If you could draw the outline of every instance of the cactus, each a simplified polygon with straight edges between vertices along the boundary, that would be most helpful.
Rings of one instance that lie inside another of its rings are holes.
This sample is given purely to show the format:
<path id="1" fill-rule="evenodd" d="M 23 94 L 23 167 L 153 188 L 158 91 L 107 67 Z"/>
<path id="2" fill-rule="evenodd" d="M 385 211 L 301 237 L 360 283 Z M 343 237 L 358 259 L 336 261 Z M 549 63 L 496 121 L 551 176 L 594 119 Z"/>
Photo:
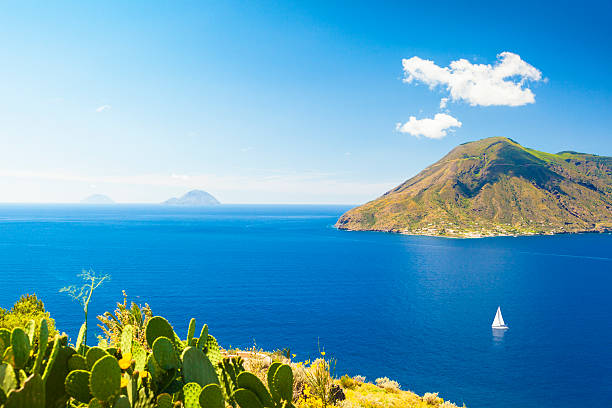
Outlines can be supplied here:
<path id="1" fill-rule="evenodd" d="M 43 359 L 47 349 L 49 333 L 48 329 L 48 325 L 46 319 L 41 319 L 40 326 L 38 342 L 38 349 L 32 371 L 35 373 L 41 374 L 42 369 L 42 365 Z"/>
<path id="2" fill-rule="evenodd" d="M 217 366 L 222 360 L 222 356 L 216 338 L 209 334 L 206 343 L 206 355 L 214 366 Z"/>
<path id="3" fill-rule="evenodd" d="M 96 362 L 100 359 L 108 355 L 108 353 L 103 349 L 99 347 L 90 347 L 86 354 L 86 361 L 88 369 L 91 370 Z"/>
<path id="4" fill-rule="evenodd" d="M 159 337 L 165 337 L 171 340 L 175 339 L 176 335 L 172 327 L 167 320 L 160 316 L 156 316 L 151 318 L 147 324 L 145 331 L 145 335 L 148 346 L 152 348 L 155 340 Z"/>
<path id="5" fill-rule="evenodd" d="M 85 403 L 89 402 L 93 398 L 89 388 L 90 378 L 90 372 L 83 370 L 74 370 L 69 373 L 65 380 L 65 389 L 68 395 L 80 402 Z"/>
<path id="6" fill-rule="evenodd" d="M 199 337 L 196 344 L 196 347 L 201 350 L 204 351 L 205 347 L 206 347 L 206 343 L 208 340 L 208 326 L 209 325 L 205 324 L 202 329 Z"/>
<path id="7" fill-rule="evenodd" d="M 106 401 L 118 395 L 120 391 L 121 381 L 121 370 L 115 357 L 108 355 L 98 360 L 93 366 L 91 373 L 89 386 L 93 396 L 102 401 Z"/>
<path id="8" fill-rule="evenodd" d="M 8 329 L 4 328 L 0 328 L 0 356 L 3 356 L 6 350 L 10 345 L 10 341 L 11 333 Z"/>
<path id="9" fill-rule="evenodd" d="M 186 347 L 181 356 L 181 358 L 183 365 L 182 370 L 184 382 L 187 383 L 193 382 L 198 384 L 203 387 L 209 384 L 219 384 L 219 380 L 216 374 L 215 369 L 208 358 L 198 348 L 190 347 Z"/>
<path id="10" fill-rule="evenodd" d="M 282 364 L 275 371 L 273 377 L 273 387 L 279 394 L 282 400 L 288 401 L 292 401 L 293 395 L 293 374 L 292 370 L 290 366 L 286 364 Z"/>
<path id="11" fill-rule="evenodd" d="M 5 395 L 16 388 L 17 388 L 17 381 L 14 368 L 10 365 L 6 363 L 0 363 L 0 387 L 3 391 Z"/>
<path id="12" fill-rule="evenodd" d="M 172 398 L 169 394 L 165 393 L 161 393 L 163 394 L 158 395 L 156 399 L 156 408 L 172 408 L 173 404 L 172 402 Z"/>
<path id="13" fill-rule="evenodd" d="M 68 397 L 66 393 L 64 385 L 65 379 L 69 372 L 68 365 L 68 359 L 77 352 L 74 349 L 67 347 L 67 336 L 56 336 L 54 342 L 43 376 L 43 380 L 46 392 L 46 402 L 49 407 L 57 407 L 65 405 Z"/>
<path id="14" fill-rule="evenodd" d="M 5 408 L 45 408 L 45 391 L 44 384 L 40 375 L 38 374 L 33 374 L 24 382 L 23 387 L 17 390 L 13 390 L 7 395 L 7 399 L 5 404 Z"/>
<path id="15" fill-rule="evenodd" d="M 16 369 L 20 369 L 24 368 L 29 359 L 31 350 L 30 341 L 28 336 L 23 329 L 16 327 L 18 328 L 14 328 L 11 334 L 11 343 L 12 359 L 11 363 Z"/>
<path id="16" fill-rule="evenodd" d="M 243 361 L 241 357 L 234 357 L 230 358 L 224 358 L 222 362 L 217 365 L 220 368 L 221 378 L 225 393 L 228 397 L 228 401 L 232 407 L 236 407 L 236 402 L 233 397 L 234 391 L 238 388 L 237 383 L 237 376 L 244 371 Z"/>
<path id="17" fill-rule="evenodd" d="M 268 388 L 271 394 L 274 401 L 278 403 L 281 399 L 280 393 L 276 389 L 274 385 L 274 375 L 278 369 L 283 363 L 278 362 L 274 362 L 269 366 L 267 374 L 267 378 Z"/>
<path id="18" fill-rule="evenodd" d="M 135 361 L 135 370 L 142 372 L 145 370 L 147 357 L 147 353 L 145 349 L 138 343 L 134 343 L 132 347 L 132 357 Z"/>
<path id="19" fill-rule="evenodd" d="M 169 338 L 163 337 L 159 337 L 154 341 L 152 349 L 154 357 L 156 361 L 162 369 L 167 370 L 175 369 L 179 367 L 179 363 L 173 344 Z"/>
<path id="20" fill-rule="evenodd" d="M 199 403 L 202 408 L 225 408 L 225 402 L 223 394 L 221 389 L 218 385 L 214 384 L 210 384 L 201 389 L 199 397 Z"/>
<path id="21" fill-rule="evenodd" d="M 253 374 L 245 371 L 239 374 L 237 378 L 237 384 L 239 388 L 247 389 L 253 392 L 264 406 L 269 407 L 273 406 L 272 396 L 268 391 L 260 379 Z"/>
<path id="22" fill-rule="evenodd" d="M 128 399 L 125 395 L 120 395 L 115 401 L 113 407 L 114 408 L 131 408 L 132 405 L 130 403 Z"/>
<path id="23" fill-rule="evenodd" d="M 199 400 L 199 396 L 202 388 L 199 384 L 191 382 L 190 383 L 186 383 L 183 387 L 184 400 L 184 404 L 185 408 L 200 408 Z"/>
<path id="24" fill-rule="evenodd" d="M 242 408 L 264 408 L 264 406 L 260 400 L 257 397 L 255 393 L 247 389 L 239 388 L 234 393 L 234 397 L 238 404 Z"/>
<path id="25" fill-rule="evenodd" d="M 101 402 L 95 398 L 92 398 L 88 405 L 89 408 L 104 408 Z"/>
<path id="26" fill-rule="evenodd" d="M 126 325 L 122 330 L 121 335 L 121 353 L 124 354 L 128 353 L 132 353 L 132 349 L 134 332 L 134 328 L 130 325 Z"/>
<path id="27" fill-rule="evenodd" d="M 68 367 L 69 371 L 80 370 L 88 370 L 89 368 L 86 359 L 82 355 L 78 354 L 73 354 L 68 360 Z"/>
<path id="28" fill-rule="evenodd" d="M 192 318 L 189 324 L 187 336 L 185 344 L 190 347 L 195 334 L 196 322 L 195 318 Z"/>
<path id="29" fill-rule="evenodd" d="M 33 346 L 34 344 L 36 329 L 36 322 L 33 320 L 29 320 L 25 327 L 25 331 L 28 337 L 30 345 Z"/>
<path id="30" fill-rule="evenodd" d="M 80 328 L 75 346 L 76 350 L 80 353 L 84 355 L 85 353 L 85 348 L 86 340 L 87 324 L 86 322 L 82 324 Z"/>

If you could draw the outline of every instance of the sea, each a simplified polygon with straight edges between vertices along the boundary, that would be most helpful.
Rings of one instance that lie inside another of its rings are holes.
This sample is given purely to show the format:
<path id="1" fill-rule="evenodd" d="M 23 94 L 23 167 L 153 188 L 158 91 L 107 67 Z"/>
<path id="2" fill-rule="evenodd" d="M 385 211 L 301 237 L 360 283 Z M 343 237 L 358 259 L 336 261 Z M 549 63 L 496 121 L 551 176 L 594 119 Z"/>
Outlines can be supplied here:
<path id="1" fill-rule="evenodd" d="M 315 359 L 324 350 L 326 358 L 336 359 L 335 375 L 364 375 L 369 382 L 384 376 L 400 382 L 402 388 L 419 393 L 437 392 L 445 399 L 474 408 L 610 406 L 612 399 L 612 235 L 604 234 L 452 239 L 373 232 L 345 232 L 334 228 L 335 221 L 350 206 L 294 205 L 228 205 L 206 208 L 186 208 L 155 205 L 4 205 L 0 206 L 0 306 L 7 308 L 22 294 L 37 293 L 60 328 L 74 340 L 83 319 L 83 309 L 59 288 L 80 282 L 78 275 L 85 269 L 112 276 L 94 292 L 90 308 L 90 327 L 96 327 L 96 315 L 113 310 L 126 292 L 129 301 L 150 305 L 154 313 L 166 317 L 183 338 L 192 317 L 202 326 L 205 322 L 223 347 L 254 347 L 269 350 L 289 348 L 296 360 Z M 509 328 L 502 332 L 490 328 L 498 305 Z M 95 342 L 99 329 L 91 330 L 89 342 Z"/>

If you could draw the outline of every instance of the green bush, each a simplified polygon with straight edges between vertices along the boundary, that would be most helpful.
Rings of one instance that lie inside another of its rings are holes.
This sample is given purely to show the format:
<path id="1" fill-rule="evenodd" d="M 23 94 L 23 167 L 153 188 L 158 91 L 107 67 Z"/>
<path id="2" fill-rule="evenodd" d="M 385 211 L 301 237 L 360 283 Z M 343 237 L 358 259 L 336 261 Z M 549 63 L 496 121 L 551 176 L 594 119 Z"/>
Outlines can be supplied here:
<path id="1" fill-rule="evenodd" d="M 41 319 L 46 319 L 48 324 L 49 333 L 52 337 L 56 333 L 54 320 L 50 318 L 50 314 L 45 310 L 44 303 L 34 294 L 24 294 L 14 304 L 11 309 L 0 308 L 0 328 L 4 328 L 10 331 L 17 327 L 25 327 L 30 320 L 36 321 L 36 333 L 39 332 Z"/>

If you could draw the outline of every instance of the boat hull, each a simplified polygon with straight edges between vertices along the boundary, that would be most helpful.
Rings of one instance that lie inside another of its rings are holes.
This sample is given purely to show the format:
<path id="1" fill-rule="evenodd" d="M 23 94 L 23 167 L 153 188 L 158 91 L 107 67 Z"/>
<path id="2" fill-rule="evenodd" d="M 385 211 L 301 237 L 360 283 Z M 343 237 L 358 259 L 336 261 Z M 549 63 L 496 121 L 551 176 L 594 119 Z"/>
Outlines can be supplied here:
<path id="1" fill-rule="evenodd" d="M 492 329 L 504 330 L 509 329 L 509 327 L 505 325 L 503 326 L 492 326 Z"/>

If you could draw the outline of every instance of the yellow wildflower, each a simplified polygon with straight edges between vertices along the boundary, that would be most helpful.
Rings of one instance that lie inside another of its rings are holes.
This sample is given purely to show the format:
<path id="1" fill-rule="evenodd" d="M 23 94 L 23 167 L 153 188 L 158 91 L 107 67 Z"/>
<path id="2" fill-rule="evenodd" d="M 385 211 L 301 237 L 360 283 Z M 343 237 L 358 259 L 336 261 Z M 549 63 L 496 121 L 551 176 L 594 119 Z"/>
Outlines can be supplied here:
<path id="1" fill-rule="evenodd" d="M 122 377 L 121 380 L 121 388 L 123 388 L 127 387 L 128 383 L 128 379 L 126 377 Z"/>

